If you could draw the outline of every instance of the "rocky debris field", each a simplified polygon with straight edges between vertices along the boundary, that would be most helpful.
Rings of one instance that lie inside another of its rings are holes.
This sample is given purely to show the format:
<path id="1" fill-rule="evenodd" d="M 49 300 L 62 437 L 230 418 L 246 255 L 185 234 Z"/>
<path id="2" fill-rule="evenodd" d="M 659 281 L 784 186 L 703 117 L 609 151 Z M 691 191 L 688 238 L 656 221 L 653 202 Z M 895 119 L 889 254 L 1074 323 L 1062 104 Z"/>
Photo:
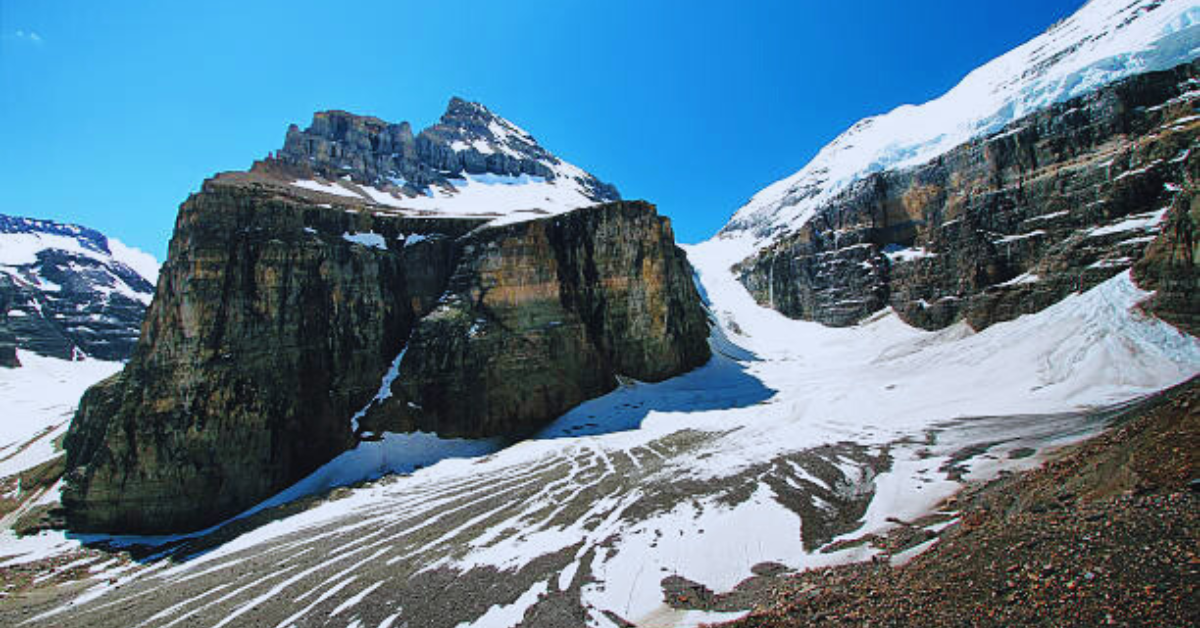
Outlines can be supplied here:
<path id="1" fill-rule="evenodd" d="M 902 566 L 904 553 L 893 554 L 892 560 L 813 570 L 780 578 L 772 588 L 758 585 L 766 599 L 751 615 L 725 626 L 733 628 L 827 625 L 864 626 L 1193 626 L 1200 623 L 1200 498 L 1197 468 L 1200 451 L 1200 381 L 1194 380 L 1134 406 L 1107 433 L 1064 451 L 1042 468 L 967 488 L 945 504 L 944 511 L 956 510 L 960 516 L 931 548 Z"/>

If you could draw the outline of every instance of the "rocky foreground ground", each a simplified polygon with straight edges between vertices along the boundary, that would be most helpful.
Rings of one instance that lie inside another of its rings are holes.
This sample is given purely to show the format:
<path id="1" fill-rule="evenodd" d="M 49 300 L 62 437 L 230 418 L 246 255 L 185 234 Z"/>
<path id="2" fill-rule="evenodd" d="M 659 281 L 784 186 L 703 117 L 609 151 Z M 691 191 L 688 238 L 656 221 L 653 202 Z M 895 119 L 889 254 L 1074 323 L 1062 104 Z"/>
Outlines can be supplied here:
<path id="1" fill-rule="evenodd" d="M 1042 468 L 966 489 L 945 507 L 962 515 L 930 549 L 901 567 L 885 561 L 814 570 L 781 578 L 764 593 L 765 600 L 747 618 L 725 625 L 729 628 L 778 628 L 815 625 L 874 626 L 1200 626 L 1200 380 L 1194 380 L 1133 406 L 1111 430 L 1091 440 L 1066 449 Z M 889 539 L 874 539 L 879 546 L 904 542 L 904 526 Z"/>

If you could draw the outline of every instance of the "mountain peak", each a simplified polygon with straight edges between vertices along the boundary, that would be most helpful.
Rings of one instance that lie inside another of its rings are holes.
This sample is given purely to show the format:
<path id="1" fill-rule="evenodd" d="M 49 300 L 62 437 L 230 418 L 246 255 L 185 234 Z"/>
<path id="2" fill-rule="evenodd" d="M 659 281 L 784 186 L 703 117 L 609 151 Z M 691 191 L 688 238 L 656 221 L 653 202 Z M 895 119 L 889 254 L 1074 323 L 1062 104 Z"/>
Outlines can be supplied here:
<path id="1" fill-rule="evenodd" d="M 83 355 L 109 360 L 127 359 L 132 353 L 144 312 L 152 297 L 158 264 L 146 254 L 126 246 L 93 229 L 73 224 L 0 214 L 0 366 L 17 366 L 16 349 L 63 359 L 75 359 Z"/>
<path id="2" fill-rule="evenodd" d="M 513 137 L 531 145 L 538 145 L 532 135 L 512 122 L 496 114 L 482 103 L 469 101 L 456 96 L 450 99 L 446 111 L 441 117 L 438 126 L 445 126 L 471 129 L 479 135 L 489 135 L 496 139 Z"/>
<path id="3" fill-rule="evenodd" d="M 392 123 L 373 116 L 360 115 L 337 109 L 316 112 L 307 130 L 290 124 L 282 151 L 254 167 L 256 171 L 330 193 L 343 183 L 368 191 L 361 193 L 349 189 L 343 196 L 394 207 L 443 211 L 460 201 L 470 206 L 472 213 L 502 214 L 516 209 L 554 212 L 618 200 L 618 190 L 583 170 L 558 158 L 540 145 L 531 134 L 480 104 L 453 96 L 439 122 L 414 135 L 408 122 Z"/>
<path id="4" fill-rule="evenodd" d="M 495 116 L 486 106 L 481 103 L 467 100 L 457 96 L 452 96 L 448 104 L 446 111 L 443 115 L 442 119 L 452 118 L 466 116 Z"/>

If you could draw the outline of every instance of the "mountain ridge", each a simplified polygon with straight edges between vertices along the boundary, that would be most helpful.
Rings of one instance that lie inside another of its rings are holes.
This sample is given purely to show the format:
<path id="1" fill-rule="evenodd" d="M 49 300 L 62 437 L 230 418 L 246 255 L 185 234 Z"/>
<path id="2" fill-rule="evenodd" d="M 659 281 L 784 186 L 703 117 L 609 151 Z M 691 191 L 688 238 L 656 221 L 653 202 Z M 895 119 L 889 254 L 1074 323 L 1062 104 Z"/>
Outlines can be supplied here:
<path id="1" fill-rule="evenodd" d="M 157 263 L 152 257 L 90 228 L 75 224 L 0 214 L 0 364 L 18 366 L 17 350 L 29 351 L 48 357 L 74 359 L 89 356 L 104 360 L 121 360 L 129 358 L 140 329 L 142 316 L 151 298 L 157 276 Z"/>
<path id="2" fill-rule="evenodd" d="M 949 92 L 922 105 L 901 105 L 886 113 L 862 119 L 829 143 L 803 169 L 762 189 L 738 210 L 713 239 L 742 240 L 745 256 L 801 228 L 824 205 L 855 182 L 875 172 L 924 164 L 969 140 L 996 132 L 1009 123 L 1058 102 L 1077 97 L 1127 76 L 1170 68 L 1195 58 L 1200 50 L 1200 9 L 1183 0 L 1092 0 L 1076 13 L 1049 28 L 1045 33 L 970 72 Z"/>

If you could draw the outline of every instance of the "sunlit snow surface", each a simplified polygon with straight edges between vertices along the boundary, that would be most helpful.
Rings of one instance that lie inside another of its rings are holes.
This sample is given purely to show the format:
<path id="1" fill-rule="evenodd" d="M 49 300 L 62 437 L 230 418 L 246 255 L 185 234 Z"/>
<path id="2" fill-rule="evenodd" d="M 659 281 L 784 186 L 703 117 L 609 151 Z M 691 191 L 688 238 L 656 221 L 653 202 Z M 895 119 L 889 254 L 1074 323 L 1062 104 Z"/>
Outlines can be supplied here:
<path id="1" fill-rule="evenodd" d="M 346 496 L 239 534 L 182 562 L 154 561 L 99 581 L 73 601 L 34 618 L 30 624 L 102 617 L 136 598 L 148 614 L 133 624 L 221 626 L 264 616 L 286 616 L 297 625 L 396 624 L 437 625 L 419 582 L 446 582 L 441 594 L 462 616 L 445 618 L 445 625 L 510 626 L 549 596 L 560 592 L 581 605 L 591 626 L 614 626 L 606 611 L 641 626 L 689 626 L 734 616 L 672 609 L 663 605 L 662 578 L 677 574 L 722 593 L 751 575 L 751 567 L 767 562 L 798 568 L 865 559 L 877 550 L 865 547 L 824 554 L 802 543 L 807 521 L 784 498 L 858 497 L 866 500 L 848 527 L 834 530 L 821 543 L 886 529 L 891 516 L 909 520 L 928 512 L 960 486 L 944 471 L 954 453 L 986 443 L 985 452 L 961 465 L 967 480 L 1038 463 L 1008 454 L 1075 441 L 1103 427 L 1080 410 L 1118 402 L 1180 382 L 1200 371 L 1200 343 L 1131 308 L 1145 296 L 1124 273 L 1082 295 L 1074 295 L 1047 310 L 975 333 L 962 325 L 931 333 L 906 326 L 890 313 L 846 330 L 794 321 L 757 306 L 726 269 L 737 252 L 735 243 L 716 241 L 688 250 L 717 322 L 712 341 L 717 354 L 708 366 L 659 384 L 628 382 L 617 391 L 576 408 L 532 440 L 499 450 L 500 443 L 449 441 L 429 435 L 392 436 L 348 453 L 270 503 L 396 470 L 412 472 L 351 490 Z M 21 561 L 72 547 L 60 534 L 0 539 L 0 555 L 25 554 Z M 141 539 L 168 547 L 179 538 Z M 413 445 L 430 457 L 416 462 Z M 473 577 L 490 585 L 472 590 Z"/>
<path id="2" fill-rule="evenodd" d="M 581 183 L 588 175 L 576 166 L 561 161 L 552 165 L 556 175 L 552 180 L 530 175 L 508 176 L 492 174 L 466 174 L 450 181 L 452 187 L 430 186 L 423 195 L 411 196 L 399 191 L 384 191 L 372 186 L 356 184 L 345 180 L 332 181 L 300 180 L 292 182 L 293 186 L 376 204 L 399 213 L 425 217 L 489 219 L 494 225 L 525 221 L 597 204 Z"/>
<path id="3" fill-rule="evenodd" d="M 751 253 L 753 245 L 800 228 L 818 207 L 870 173 L 923 164 L 973 138 L 984 136 L 1051 104 L 1068 100 L 1130 75 L 1169 68 L 1200 56 L 1200 5 L 1194 0 L 1094 0 L 1038 37 L 970 73 L 957 86 L 939 98 L 919 106 L 903 105 L 888 113 L 860 121 L 820 151 L 802 170 L 763 189 L 736 213 L 723 235 L 746 240 L 743 257 Z"/>
<path id="4" fill-rule="evenodd" d="M 80 396 L 89 386 L 119 371 L 122 365 L 116 362 L 89 360 L 75 362 L 45 357 L 23 351 L 18 354 L 22 365 L 18 368 L 0 368 L 0 478 L 9 476 L 42 463 L 57 455 L 51 442 L 65 433 Z"/>
<path id="5" fill-rule="evenodd" d="M 27 268 L 38 263 L 39 255 L 47 251 L 61 251 L 68 254 L 96 261 L 107 267 L 114 262 L 119 262 L 143 277 L 153 285 L 157 280 L 160 265 L 152 255 L 112 238 L 106 238 L 108 252 L 98 248 L 96 243 L 77 236 L 35 229 L 25 232 L 0 233 L 0 274 L 5 274 L 18 285 L 33 284 L 44 292 L 58 292 L 61 287 L 40 276 L 36 268 Z M 138 291 L 118 275 L 109 271 L 105 280 L 91 279 L 93 290 L 108 293 L 116 292 L 149 306 L 153 292 Z M 44 222 L 31 219 L 24 219 L 32 227 Z M 73 225 L 57 225 L 67 230 L 80 228 Z"/>

